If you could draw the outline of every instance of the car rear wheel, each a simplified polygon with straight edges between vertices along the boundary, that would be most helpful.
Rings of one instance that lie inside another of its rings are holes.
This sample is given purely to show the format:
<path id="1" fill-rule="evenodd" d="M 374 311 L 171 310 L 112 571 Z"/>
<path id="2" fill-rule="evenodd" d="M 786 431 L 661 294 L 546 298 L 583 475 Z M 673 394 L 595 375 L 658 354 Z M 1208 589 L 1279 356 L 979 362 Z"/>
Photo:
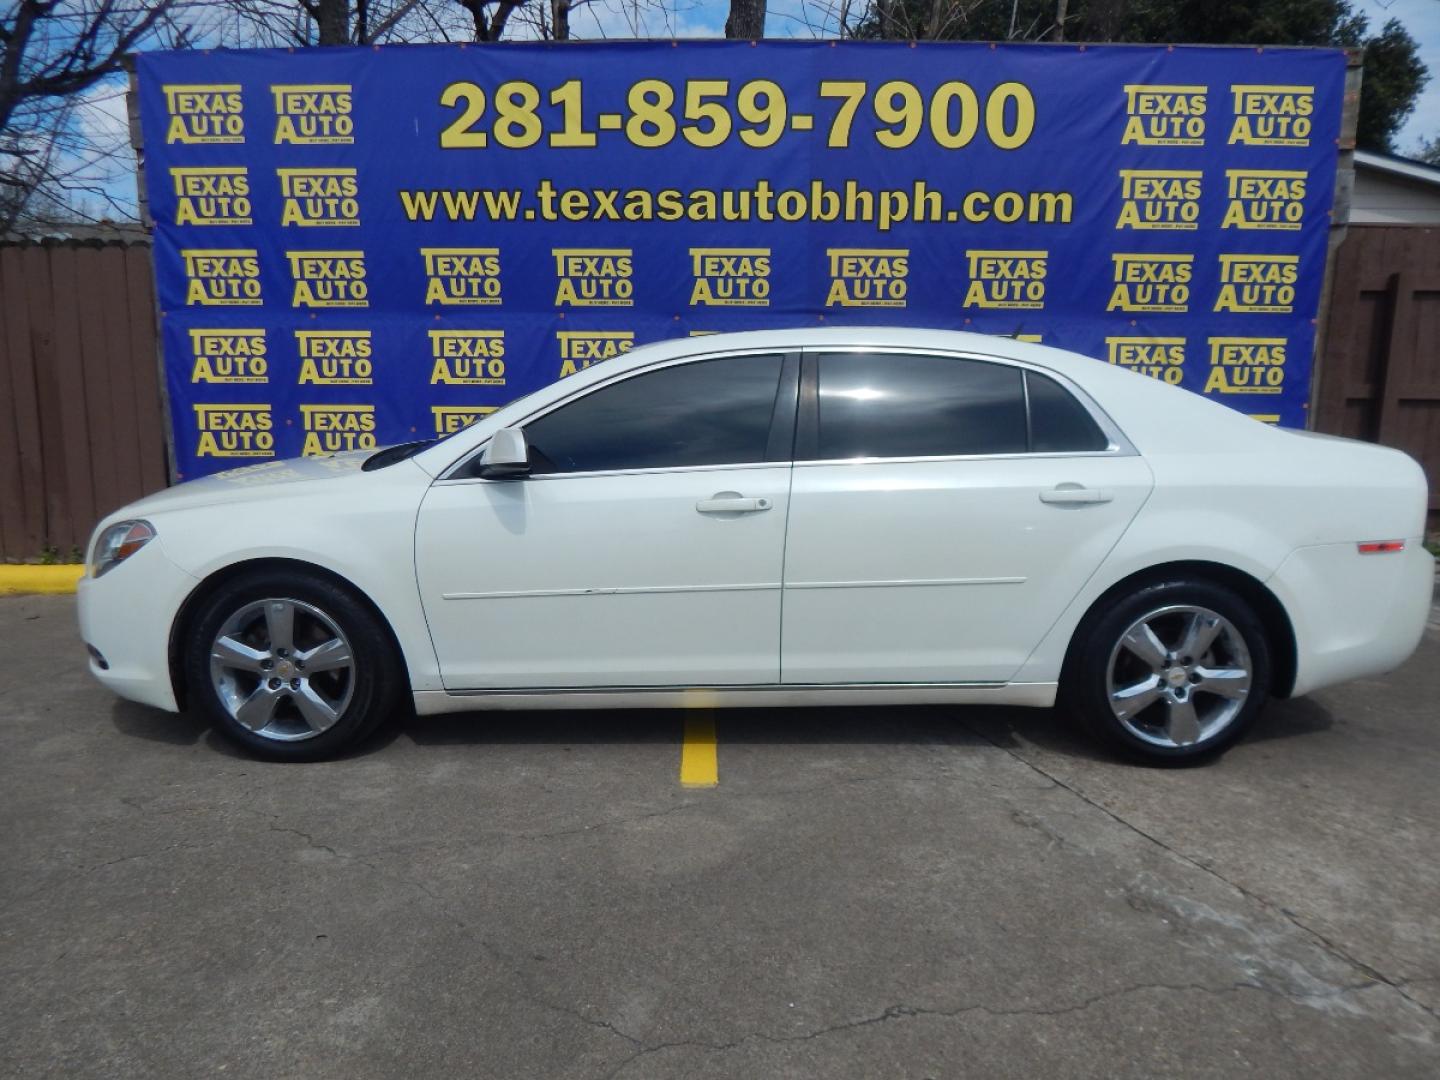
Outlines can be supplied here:
<path id="1" fill-rule="evenodd" d="M 1115 598 L 1081 625 L 1062 686 L 1064 698 L 1100 739 L 1134 757 L 1161 764 L 1180 764 L 1212 757 L 1237 741 L 1262 709 L 1270 688 L 1270 658 L 1264 627 L 1250 605 L 1232 590 L 1209 582 L 1179 580 L 1152 584 L 1132 594 Z"/>
<path id="2" fill-rule="evenodd" d="M 263 572 L 236 578 L 205 599 L 191 624 L 186 650 L 187 680 L 192 698 L 222 734 L 257 755 L 277 760 L 314 760 L 329 757 L 360 740 L 395 710 L 403 681 L 389 634 L 376 616 L 345 589 L 315 574 Z"/>

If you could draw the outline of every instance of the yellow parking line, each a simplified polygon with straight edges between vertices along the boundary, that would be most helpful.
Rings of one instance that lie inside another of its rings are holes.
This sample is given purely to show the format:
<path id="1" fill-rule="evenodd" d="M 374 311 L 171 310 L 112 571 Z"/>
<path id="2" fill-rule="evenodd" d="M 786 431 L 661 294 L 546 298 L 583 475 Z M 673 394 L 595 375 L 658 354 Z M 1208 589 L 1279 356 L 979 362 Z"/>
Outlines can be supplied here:
<path id="1" fill-rule="evenodd" d="M 684 727 L 680 772 L 680 783 L 686 787 L 711 787 L 718 785 L 718 769 L 715 726 L 713 714 L 708 709 L 687 714 Z"/>

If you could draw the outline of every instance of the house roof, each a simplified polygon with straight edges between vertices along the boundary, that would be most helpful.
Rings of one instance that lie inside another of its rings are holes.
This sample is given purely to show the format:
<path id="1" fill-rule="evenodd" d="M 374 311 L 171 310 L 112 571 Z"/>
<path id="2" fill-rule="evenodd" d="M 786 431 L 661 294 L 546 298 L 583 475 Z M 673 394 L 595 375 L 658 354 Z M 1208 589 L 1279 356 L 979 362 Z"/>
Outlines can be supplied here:
<path id="1" fill-rule="evenodd" d="M 1440 167 L 1404 157 L 1361 150 L 1356 150 L 1355 155 L 1356 166 L 1363 169 L 1373 169 L 1391 176 L 1440 187 Z"/>

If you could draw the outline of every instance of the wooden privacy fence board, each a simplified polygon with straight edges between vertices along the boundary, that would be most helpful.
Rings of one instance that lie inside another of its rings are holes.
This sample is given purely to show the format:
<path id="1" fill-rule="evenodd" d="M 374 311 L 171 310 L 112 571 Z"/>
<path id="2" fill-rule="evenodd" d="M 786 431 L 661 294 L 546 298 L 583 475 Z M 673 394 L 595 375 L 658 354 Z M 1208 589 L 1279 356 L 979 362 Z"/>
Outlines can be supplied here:
<path id="1" fill-rule="evenodd" d="M 90 517 L 102 517 L 103 493 L 117 493 L 120 489 L 114 433 L 116 424 L 124 420 L 115 416 L 109 392 L 110 375 L 109 364 L 111 343 L 106 338 L 101 290 L 105 288 L 99 272 L 99 256 L 79 258 L 75 249 L 55 253 L 66 261 L 78 287 L 72 291 L 58 273 L 52 277 L 56 305 L 67 313 L 73 310 L 77 345 L 73 377 L 65 380 L 63 389 L 84 395 L 83 433 L 68 429 L 66 442 L 78 459 L 88 464 L 88 490 Z M 76 475 L 83 475 L 87 470 L 81 465 Z M 87 442 L 90 453 L 82 453 Z"/>
<path id="2" fill-rule="evenodd" d="M 55 546 L 65 539 L 72 539 L 78 530 L 73 518 L 87 515 L 89 511 L 76 504 L 84 495 L 72 492 L 70 456 L 65 447 L 62 419 L 67 405 L 56 369 L 63 344 L 58 338 L 56 323 L 60 317 L 56 311 L 50 282 L 52 265 L 48 252 L 37 253 L 21 252 L 25 270 L 26 296 L 30 314 L 30 342 L 41 429 L 41 451 L 45 490 L 44 534 L 49 545 L 56 536 Z"/>
<path id="3" fill-rule="evenodd" d="M 0 552 L 15 550 L 38 550 L 42 546 L 45 499 L 36 390 L 29 354 L 30 331 L 27 308 L 16 304 L 13 312 L 0 305 L 0 396 L 4 396 L 4 406 L 0 408 L 0 450 L 9 464 L 0 468 Z M 23 289 L 23 269 L 18 251 L 0 247 L 0 296 Z"/>
<path id="4" fill-rule="evenodd" d="M 146 243 L 59 242 L 0 244 L 0 452 L 0 560 L 33 560 L 52 548 L 62 559 L 84 546 L 96 522 L 110 511 L 168 483 L 149 247 Z"/>
<path id="5" fill-rule="evenodd" d="M 136 424 L 142 485 L 146 492 L 155 489 L 157 477 L 167 483 L 170 473 L 166 449 L 167 433 L 159 371 L 156 321 L 150 246 L 132 244 L 124 248 L 124 276 L 126 287 L 131 362 L 135 377 L 131 382 L 135 415 L 144 422 Z"/>
<path id="6" fill-rule="evenodd" d="M 1338 253 L 1326 351 L 1322 359 L 1316 415 L 1319 431 L 1374 441 L 1407 451 L 1424 465 L 1431 485 L 1430 510 L 1440 510 L 1440 319 L 1440 227 L 1352 226 Z"/>

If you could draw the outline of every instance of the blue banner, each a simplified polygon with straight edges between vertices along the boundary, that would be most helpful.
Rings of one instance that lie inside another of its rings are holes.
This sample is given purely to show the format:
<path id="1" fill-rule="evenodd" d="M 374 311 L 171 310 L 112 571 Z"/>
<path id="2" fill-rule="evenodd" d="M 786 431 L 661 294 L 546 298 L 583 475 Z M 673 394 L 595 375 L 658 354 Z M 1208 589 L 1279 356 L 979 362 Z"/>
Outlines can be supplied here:
<path id="1" fill-rule="evenodd" d="M 1183 386 L 1266 421 L 1304 427 L 1347 65 L 1342 50 L 1116 46 L 684 41 L 579 45 L 529 44 L 152 53 L 138 58 L 140 107 L 177 474 L 184 479 L 259 459 L 334 452 L 445 434 L 525 392 L 653 339 L 759 327 L 865 324 L 936 326 L 1029 337 Z"/>

